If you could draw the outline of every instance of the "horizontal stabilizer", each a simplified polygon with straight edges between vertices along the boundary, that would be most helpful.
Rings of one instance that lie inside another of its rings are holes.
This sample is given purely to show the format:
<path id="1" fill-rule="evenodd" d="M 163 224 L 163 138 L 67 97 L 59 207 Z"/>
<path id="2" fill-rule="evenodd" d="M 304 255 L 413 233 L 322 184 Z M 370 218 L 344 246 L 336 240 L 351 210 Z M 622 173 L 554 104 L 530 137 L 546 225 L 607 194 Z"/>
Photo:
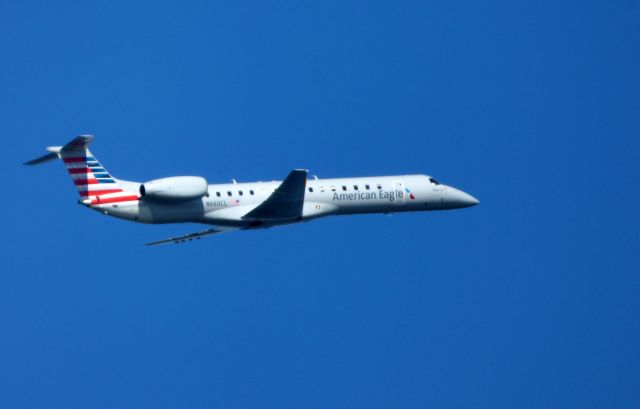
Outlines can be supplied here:
<path id="1" fill-rule="evenodd" d="M 51 160 L 57 159 L 59 157 L 57 153 L 52 152 L 31 160 L 24 163 L 24 165 L 35 165 L 47 162 Z"/>
<path id="2" fill-rule="evenodd" d="M 195 239 L 199 239 L 204 236 L 238 230 L 241 228 L 227 227 L 217 227 L 198 232 L 186 234 L 181 236 L 174 237 L 158 241 L 146 243 L 145 245 L 148 246 L 164 244 L 169 243 L 181 243 Z"/>
<path id="3" fill-rule="evenodd" d="M 43 163 L 59 158 L 65 153 L 77 151 L 84 151 L 91 142 L 93 140 L 93 136 L 89 135 L 80 135 L 72 140 L 68 143 L 61 147 L 60 146 L 50 147 L 46 148 L 50 153 L 44 155 L 26 162 L 25 161 L 24 165 L 34 165 Z"/>

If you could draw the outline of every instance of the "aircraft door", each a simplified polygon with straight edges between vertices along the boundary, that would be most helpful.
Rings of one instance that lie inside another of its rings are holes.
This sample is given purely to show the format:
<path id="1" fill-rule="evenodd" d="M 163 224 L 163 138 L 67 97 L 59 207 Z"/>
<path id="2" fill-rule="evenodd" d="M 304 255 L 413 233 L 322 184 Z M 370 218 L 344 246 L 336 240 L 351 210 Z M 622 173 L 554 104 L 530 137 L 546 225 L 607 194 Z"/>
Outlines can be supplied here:
<path id="1" fill-rule="evenodd" d="M 393 203 L 396 205 L 400 205 L 404 204 L 405 196 L 405 190 L 403 181 L 394 181 L 392 182 L 394 193 L 394 199 Z"/>

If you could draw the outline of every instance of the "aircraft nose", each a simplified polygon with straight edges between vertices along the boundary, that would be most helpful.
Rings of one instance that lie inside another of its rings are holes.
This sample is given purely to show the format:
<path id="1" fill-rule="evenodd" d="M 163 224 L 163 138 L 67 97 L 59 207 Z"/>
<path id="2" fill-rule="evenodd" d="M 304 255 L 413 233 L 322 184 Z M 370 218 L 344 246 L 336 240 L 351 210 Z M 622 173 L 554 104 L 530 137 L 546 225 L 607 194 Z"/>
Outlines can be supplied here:
<path id="1" fill-rule="evenodd" d="M 465 192 L 461 192 L 463 191 L 459 192 L 461 193 L 463 197 L 462 201 L 469 205 L 470 206 L 474 206 L 479 204 L 480 202 L 478 199 L 471 195 Z"/>
<path id="2" fill-rule="evenodd" d="M 467 193 L 463 191 L 454 188 L 450 188 L 448 191 L 447 198 L 451 205 L 457 208 L 462 208 L 474 206 L 480 203 L 478 199 Z"/>

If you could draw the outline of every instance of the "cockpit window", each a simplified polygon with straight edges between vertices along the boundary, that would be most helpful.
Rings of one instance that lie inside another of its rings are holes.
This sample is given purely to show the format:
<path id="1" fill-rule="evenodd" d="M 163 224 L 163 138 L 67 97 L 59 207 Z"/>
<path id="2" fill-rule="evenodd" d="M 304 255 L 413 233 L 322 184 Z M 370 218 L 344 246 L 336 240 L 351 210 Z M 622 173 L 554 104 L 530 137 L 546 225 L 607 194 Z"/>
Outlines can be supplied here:
<path id="1" fill-rule="evenodd" d="M 433 178 L 429 178 L 429 180 L 432 184 L 436 185 L 440 185 L 441 183 L 437 181 L 437 180 Z"/>

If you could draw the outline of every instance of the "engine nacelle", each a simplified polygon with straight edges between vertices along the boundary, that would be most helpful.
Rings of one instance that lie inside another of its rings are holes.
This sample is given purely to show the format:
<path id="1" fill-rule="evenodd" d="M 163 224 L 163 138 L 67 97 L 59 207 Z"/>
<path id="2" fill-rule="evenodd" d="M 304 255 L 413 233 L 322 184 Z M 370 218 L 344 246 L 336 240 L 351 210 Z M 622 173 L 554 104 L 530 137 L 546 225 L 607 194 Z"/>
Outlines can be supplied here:
<path id="1" fill-rule="evenodd" d="M 192 176 L 179 176 L 177 177 L 171 177 L 153 180 L 140 185 L 140 194 L 144 200 L 163 202 L 172 202 L 187 201 L 201 198 L 206 195 L 208 188 L 207 180 L 202 177 Z"/>

